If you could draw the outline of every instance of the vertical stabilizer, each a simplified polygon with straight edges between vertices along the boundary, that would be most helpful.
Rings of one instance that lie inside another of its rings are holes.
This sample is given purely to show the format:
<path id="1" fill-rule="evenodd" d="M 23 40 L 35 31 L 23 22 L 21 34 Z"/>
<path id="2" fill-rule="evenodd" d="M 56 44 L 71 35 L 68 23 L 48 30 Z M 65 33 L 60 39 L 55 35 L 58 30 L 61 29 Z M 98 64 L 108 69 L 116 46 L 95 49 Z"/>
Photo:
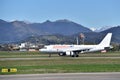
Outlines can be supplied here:
<path id="1" fill-rule="evenodd" d="M 110 45 L 112 34 L 113 33 L 108 33 L 100 43 L 99 46 L 109 47 Z"/>

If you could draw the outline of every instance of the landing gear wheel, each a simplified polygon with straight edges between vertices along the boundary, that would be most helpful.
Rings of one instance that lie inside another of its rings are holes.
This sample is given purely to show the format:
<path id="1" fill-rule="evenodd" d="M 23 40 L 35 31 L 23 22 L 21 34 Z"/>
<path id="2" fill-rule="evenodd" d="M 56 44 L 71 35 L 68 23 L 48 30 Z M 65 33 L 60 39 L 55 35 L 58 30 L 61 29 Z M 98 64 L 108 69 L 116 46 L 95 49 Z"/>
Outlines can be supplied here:
<path id="1" fill-rule="evenodd" d="M 79 57 L 79 55 L 77 54 L 75 54 L 70 57 Z"/>
<path id="2" fill-rule="evenodd" d="M 59 56 L 65 56 L 67 54 L 63 53 L 59 53 Z"/>
<path id="3" fill-rule="evenodd" d="M 76 55 L 76 57 L 79 57 L 79 55 Z"/>

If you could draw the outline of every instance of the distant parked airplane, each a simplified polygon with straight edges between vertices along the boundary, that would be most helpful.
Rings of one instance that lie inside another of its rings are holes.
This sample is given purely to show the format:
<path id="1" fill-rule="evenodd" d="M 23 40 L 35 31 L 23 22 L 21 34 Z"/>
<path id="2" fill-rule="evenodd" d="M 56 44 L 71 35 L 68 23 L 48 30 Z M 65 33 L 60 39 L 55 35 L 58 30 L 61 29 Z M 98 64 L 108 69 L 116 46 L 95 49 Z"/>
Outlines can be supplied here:
<path id="1" fill-rule="evenodd" d="M 108 33 L 101 42 L 97 45 L 46 45 L 44 48 L 40 49 L 39 50 L 39 51 L 44 52 L 58 52 L 60 56 L 65 56 L 68 55 L 66 56 L 78 57 L 79 55 L 78 56 L 79 53 L 92 52 L 105 50 L 112 47 L 110 45 L 112 34 L 113 33 Z"/>

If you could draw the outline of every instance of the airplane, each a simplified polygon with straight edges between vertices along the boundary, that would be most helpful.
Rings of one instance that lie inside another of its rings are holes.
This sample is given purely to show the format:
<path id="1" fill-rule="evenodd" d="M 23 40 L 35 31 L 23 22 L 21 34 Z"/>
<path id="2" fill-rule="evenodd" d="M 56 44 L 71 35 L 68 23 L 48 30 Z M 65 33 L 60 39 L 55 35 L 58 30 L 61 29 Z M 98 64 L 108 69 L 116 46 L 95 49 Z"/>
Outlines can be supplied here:
<path id="1" fill-rule="evenodd" d="M 100 51 L 108 49 L 112 48 L 111 47 L 110 43 L 111 41 L 112 33 L 108 33 L 100 43 L 96 45 L 48 45 L 44 46 L 44 48 L 38 50 L 41 52 L 51 52 L 49 53 L 53 52 L 51 53 L 56 52 L 61 56 L 65 56 L 78 57 L 79 55 L 77 54 L 82 53 L 91 52 Z"/>

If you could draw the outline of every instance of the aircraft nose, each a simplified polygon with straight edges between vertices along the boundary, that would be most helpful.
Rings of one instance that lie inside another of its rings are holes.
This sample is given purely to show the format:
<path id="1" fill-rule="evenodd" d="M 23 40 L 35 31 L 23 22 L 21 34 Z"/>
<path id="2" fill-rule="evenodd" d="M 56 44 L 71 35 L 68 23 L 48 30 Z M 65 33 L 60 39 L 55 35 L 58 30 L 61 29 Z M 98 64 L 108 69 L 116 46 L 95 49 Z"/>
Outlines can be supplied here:
<path id="1" fill-rule="evenodd" d="M 41 51 L 41 49 L 38 50 Z"/>
<path id="2" fill-rule="evenodd" d="M 44 51 L 41 49 L 39 49 L 39 51 Z"/>
<path id="3" fill-rule="evenodd" d="M 44 52 L 46 50 L 43 49 L 39 49 L 40 52 Z"/>

